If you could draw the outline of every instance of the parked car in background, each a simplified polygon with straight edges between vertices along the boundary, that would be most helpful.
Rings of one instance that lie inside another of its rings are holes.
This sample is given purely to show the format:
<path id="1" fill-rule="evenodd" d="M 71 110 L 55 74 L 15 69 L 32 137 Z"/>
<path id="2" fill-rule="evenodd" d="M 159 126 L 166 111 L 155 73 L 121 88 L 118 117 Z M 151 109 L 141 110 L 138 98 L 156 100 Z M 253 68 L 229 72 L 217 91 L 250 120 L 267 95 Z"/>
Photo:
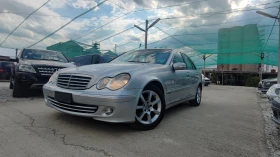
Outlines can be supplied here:
<path id="1" fill-rule="evenodd" d="M 12 67 L 13 69 L 14 63 L 12 62 L 4 61 L 0 61 L 0 81 L 1 79 L 4 80 L 9 80 L 11 75 Z"/>
<path id="2" fill-rule="evenodd" d="M 204 86 L 208 86 L 211 82 L 211 80 L 203 75 L 204 74 L 201 74 L 202 77 L 202 81 Z"/>
<path id="3" fill-rule="evenodd" d="M 29 88 L 42 88 L 45 83 L 47 83 L 52 74 L 60 69 L 70 67 L 74 67 L 75 65 L 71 63 L 68 63 L 68 61 L 64 55 L 61 52 L 45 50 L 31 49 L 23 49 L 19 54 L 18 59 L 17 57 L 17 62 L 14 67 L 13 65 L 12 74 L 10 80 L 10 89 L 13 89 L 13 97 L 20 97 L 25 96 L 26 93 Z"/>
<path id="4" fill-rule="evenodd" d="M 110 61 L 116 57 L 116 56 L 105 55 L 95 54 L 90 54 L 92 55 L 88 55 L 78 56 L 73 58 L 73 63 L 74 61 L 75 65 L 80 66 L 94 64 L 106 63 Z"/>
<path id="5" fill-rule="evenodd" d="M 273 113 L 272 116 L 272 120 L 279 125 L 280 125 L 280 99 L 278 95 L 277 97 L 275 97 L 272 101 L 272 109 Z"/>
<path id="6" fill-rule="evenodd" d="M 266 93 L 271 86 L 275 84 L 277 84 L 277 78 L 272 78 L 270 79 L 264 79 L 260 81 L 258 85 L 258 89 L 263 93 Z"/>
<path id="7" fill-rule="evenodd" d="M 279 96 L 280 96 L 279 93 L 280 95 L 280 84 L 275 84 L 271 86 L 266 93 L 267 97 L 270 101 L 273 101 L 273 99 Z"/>
<path id="8" fill-rule="evenodd" d="M 188 101 L 195 106 L 199 106 L 201 102 L 202 86 L 201 74 L 188 56 L 180 51 L 169 49 L 149 49 L 145 50 L 140 50 L 126 53 L 116 58 L 108 63 L 90 65 L 67 69 L 63 69 L 53 74 L 48 83 L 43 88 L 46 105 L 64 113 L 80 116 L 89 117 L 100 121 L 130 123 L 135 128 L 143 130 L 147 130 L 152 129 L 158 125 L 163 118 L 166 109 L 183 102 Z"/>

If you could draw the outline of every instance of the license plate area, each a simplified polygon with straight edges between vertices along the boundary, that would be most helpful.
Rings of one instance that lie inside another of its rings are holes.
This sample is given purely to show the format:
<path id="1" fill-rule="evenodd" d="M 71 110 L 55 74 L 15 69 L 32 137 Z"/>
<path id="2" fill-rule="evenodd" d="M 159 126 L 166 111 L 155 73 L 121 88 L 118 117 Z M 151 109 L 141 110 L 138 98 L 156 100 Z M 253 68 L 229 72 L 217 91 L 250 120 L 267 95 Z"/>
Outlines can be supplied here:
<path id="1" fill-rule="evenodd" d="M 59 92 L 55 92 L 55 100 L 61 102 L 70 104 L 72 101 L 72 94 L 70 93 Z"/>

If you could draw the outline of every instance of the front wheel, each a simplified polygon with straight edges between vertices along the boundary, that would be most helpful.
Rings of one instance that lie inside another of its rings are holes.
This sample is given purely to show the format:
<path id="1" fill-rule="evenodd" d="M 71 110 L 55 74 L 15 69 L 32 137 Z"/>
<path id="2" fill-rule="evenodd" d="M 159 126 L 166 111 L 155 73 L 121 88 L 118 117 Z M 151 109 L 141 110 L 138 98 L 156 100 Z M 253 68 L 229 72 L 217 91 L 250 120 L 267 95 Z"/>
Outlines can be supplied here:
<path id="1" fill-rule="evenodd" d="M 13 80 L 11 76 L 10 78 L 10 82 L 9 89 L 13 89 Z"/>
<path id="2" fill-rule="evenodd" d="M 26 93 L 27 88 L 24 88 L 26 87 L 22 85 L 17 82 L 16 81 L 15 79 L 13 82 L 13 94 L 12 92 L 14 98 L 15 97 L 24 97 Z"/>
<path id="3" fill-rule="evenodd" d="M 200 86 L 197 88 L 197 90 L 196 94 L 195 99 L 191 100 L 190 103 L 192 106 L 199 106 L 201 102 L 201 100 L 202 90 Z"/>
<path id="4" fill-rule="evenodd" d="M 160 89 L 155 86 L 151 85 L 151 86 L 146 87 L 142 92 L 138 101 L 138 103 L 136 109 L 136 113 L 135 122 L 131 124 L 132 127 L 139 130 L 150 130 L 154 128 L 160 123 L 164 116 L 165 108 L 165 102 L 163 94 Z"/>

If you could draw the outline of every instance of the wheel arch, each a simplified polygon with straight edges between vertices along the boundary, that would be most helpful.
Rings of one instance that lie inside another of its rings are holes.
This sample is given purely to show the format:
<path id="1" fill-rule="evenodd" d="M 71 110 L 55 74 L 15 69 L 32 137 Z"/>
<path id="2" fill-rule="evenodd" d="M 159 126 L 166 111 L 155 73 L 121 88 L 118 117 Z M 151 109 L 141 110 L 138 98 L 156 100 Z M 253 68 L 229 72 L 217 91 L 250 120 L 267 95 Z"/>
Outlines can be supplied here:
<path id="1" fill-rule="evenodd" d="M 144 86 L 143 91 L 147 86 L 152 85 L 154 85 L 160 89 L 164 97 L 165 97 L 165 89 L 162 83 L 160 83 L 162 82 L 157 79 L 155 79 L 148 81 Z"/>

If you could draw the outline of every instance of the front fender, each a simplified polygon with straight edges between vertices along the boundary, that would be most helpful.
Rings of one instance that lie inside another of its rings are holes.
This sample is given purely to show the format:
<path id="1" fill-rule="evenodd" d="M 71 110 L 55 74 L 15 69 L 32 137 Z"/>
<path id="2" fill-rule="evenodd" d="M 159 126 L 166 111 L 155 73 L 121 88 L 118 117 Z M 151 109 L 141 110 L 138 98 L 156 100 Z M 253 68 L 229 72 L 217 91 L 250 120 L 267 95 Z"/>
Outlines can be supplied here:
<path id="1" fill-rule="evenodd" d="M 156 81 L 160 83 L 161 83 L 162 87 L 163 87 L 164 93 L 165 95 L 166 87 L 162 80 L 161 81 L 158 77 L 154 76 L 143 76 L 139 77 L 135 76 L 135 77 L 132 76 L 131 80 L 127 86 L 126 85 L 126 89 L 139 89 L 143 90 L 148 84 L 154 81 Z"/>

